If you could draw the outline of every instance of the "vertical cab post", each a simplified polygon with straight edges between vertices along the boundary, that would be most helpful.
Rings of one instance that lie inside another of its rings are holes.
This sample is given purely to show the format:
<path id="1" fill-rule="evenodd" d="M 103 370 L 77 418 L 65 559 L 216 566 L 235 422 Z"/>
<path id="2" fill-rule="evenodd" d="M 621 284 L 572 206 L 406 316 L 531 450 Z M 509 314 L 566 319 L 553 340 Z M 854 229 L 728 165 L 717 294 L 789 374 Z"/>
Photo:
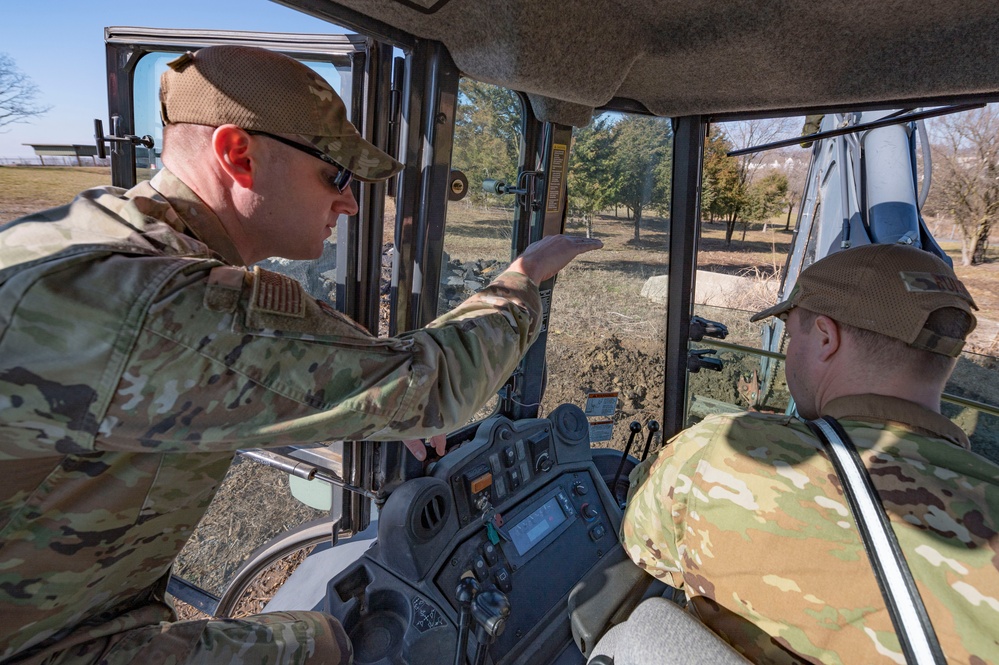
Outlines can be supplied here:
<path id="1" fill-rule="evenodd" d="M 400 131 L 401 155 L 406 166 L 399 181 L 396 199 L 397 211 L 395 241 L 397 253 L 393 270 L 391 336 L 423 326 L 435 318 L 439 283 L 451 158 L 459 73 L 446 49 L 438 42 L 419 41 L 407 56 Z"/>
<path id="2" fill-rule="evenodd" d="M 536 144 L 538 169 L 541 173 L 541 185 L 538 189 L 539 198 L 528 203 L 533 207 L 530 218 L 530 241 L 537 241 L 544 237 L 563 232 L 566 220 L 567 180 L 569 154 L 573 130 L 570 126 L 545 123 L 536 126 L 540 131 L 540 138 Z M 541 332 L 537 340 L 530 348 L 519 366 L 512 388 L 508 386 L 507 408 L 512 419 L 537 418 L 543 393 L 546 369 L 545 360 L 552 293 L 556 279 L 552 278 L 539 285 L 542 303 L 542 315 Z M 525 145 L 528 143 L 525 131 Z"/>
<path id="3" fill-rule="evenodd" d="M 674 137 L 672 191 L 670 208 L 668 281 L 663 426 L 663 440 L 667 440 L 683 429 L 685 425 L 687 382 L 687 357 L 696 265 L 697 242 L 699 237 L 701 168 L 706 130 L 705 120 L 699 116 L 678 117 L 674 122 Z"/>
<path id="4" fill-rule="evenodd" d="M 134 134 L 134 121 L 132 86 L 134 71 L 143 51 L 141 47 L 131 44 L 112 40 L 113 28 L 105 28 L 107 74 L 108 78 L 108 112 L 107 127 L 109 132 L 113 132 L 115 126 L 113 118 L 117 115 L 119 134 Z M 110 149 L 112 185 L 128 189 L 136 185 L 136 165 L 134 145 L 123 143 L 116 143 Z"/>

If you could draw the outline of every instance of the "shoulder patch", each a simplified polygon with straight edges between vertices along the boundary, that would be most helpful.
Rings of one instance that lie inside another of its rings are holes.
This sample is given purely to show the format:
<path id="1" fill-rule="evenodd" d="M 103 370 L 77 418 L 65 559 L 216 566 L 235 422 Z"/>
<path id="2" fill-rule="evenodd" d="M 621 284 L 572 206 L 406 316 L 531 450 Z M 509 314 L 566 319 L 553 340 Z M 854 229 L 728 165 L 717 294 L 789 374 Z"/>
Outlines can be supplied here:
<path id="1" fill-rule="evenodd" d="M 305 297 L 301 285 L 293 278 L 255 266 L 253 290 L 249 309 L 258 312 L 301 318 L 305 316 Z"/>
<path id="2" fill-rule="evenodd" d="M 244 276 L 248 273 L 243 269 L 230 266 L 219 266 L 212 269 L 209 274 L 204 300 L 204 307 L 210 311 L 229 312 L 234 311 L 238 304 L 243 285 Z"/>

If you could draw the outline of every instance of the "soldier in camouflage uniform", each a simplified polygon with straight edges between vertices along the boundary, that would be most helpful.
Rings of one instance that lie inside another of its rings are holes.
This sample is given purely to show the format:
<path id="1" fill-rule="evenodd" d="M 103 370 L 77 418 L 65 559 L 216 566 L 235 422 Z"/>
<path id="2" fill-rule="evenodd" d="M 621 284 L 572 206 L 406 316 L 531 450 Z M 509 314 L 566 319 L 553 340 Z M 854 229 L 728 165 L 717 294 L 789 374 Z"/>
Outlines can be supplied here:
<path id="1" fill-rule="evenodd" d="M 219 45 L 174 60 L 161 82 L 167 170 L 128 191 L 107 187 L 84 191 L 72 203 L 0 226 L 0 579 L 0 661 L 40 663 L 334 663 L 351 661 L 351 648 L 341 626 L 328 616 L 311 612 L 274 613 L 241 620 L 179 622 L 163 595 L 172 563 L 208 506 L 237 448 L 342 439 L 394 439 L 429 436 L 463 423 L 497 390 L 537 335 L 541 303 L 536 284 L 597 243 L 559 235 L 532 246 L 489 286 L 428 327 L 393 339 L 376 339 L 280 274 L 243 268 L 270 255 L 315 259 L 338 216 L 357 213 L 349 178 L 375 182 L 396 173 L 401 165 L 357 135 L 336 93 L 310 69 L 282 55 L 242 47 Z"/>
<path id="2" fill-rule="evenodd" d="M 872 245 L 837 252 L 805 269 L 787 300 L 753 317 L 781 316 L 788 322 L 787 382 L 802 418 L 837 418 L 853 440 L 875 484 L 949 663 L 999 663 L 999 466 L 972 452 L 966 434 L 940 413 L 940 396 L 974 320 L 972 298 L 946 263 L 922 250 L 898 245 Z M 900 645 L 839 480 L 819 441 L 804 422 L 794 417 L 745 413 L 713 416 L 676 436 L 659 454 L 635 469 L 621 536 L 629 556 L 652 575 L 687 592 L 690 610 L 751 661 L 759 663 L 904 663 Z"/>

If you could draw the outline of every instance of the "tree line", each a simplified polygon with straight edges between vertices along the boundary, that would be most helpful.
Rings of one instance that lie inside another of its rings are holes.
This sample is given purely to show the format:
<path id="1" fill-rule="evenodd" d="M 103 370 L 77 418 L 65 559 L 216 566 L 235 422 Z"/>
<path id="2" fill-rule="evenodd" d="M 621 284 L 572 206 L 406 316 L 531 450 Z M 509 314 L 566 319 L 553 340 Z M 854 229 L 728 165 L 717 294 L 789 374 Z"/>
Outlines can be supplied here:
<path id="1" fill-rule="evenodd" d="M 568 174 L 568 215 L 591 231 L 594 218 L 602 212 L 623 209 L 627 218 L 632 220 L 634 241 L 640 241 L 643 222 L 650 214 L 667 217 L 671 193 L 673 131 L 670 119 L 608 112 L 596 117 L 588 126 L 574 131 Z M 482 192 L 482 182 L 491 179 L 515 183 L 521 138 L 521 100 L 512 91 L 464 78 L 460 84 L 452 165 L 463 172 L 469 180 L 469 197 L 473 202 L 488 205 L 510 205 L 510 201 Z M 715 125 L 710 132 L 705 156 L 702 204 L 703 218 L 726 222 L 726 241 L 731 241 L 737 224 L 768 219 L 786 209 L 790 202 L 787 176 L 779 172 L 762 173 L 751 158 L 733 158 L 725 154 L 734 146 L 724 131 Z"/>

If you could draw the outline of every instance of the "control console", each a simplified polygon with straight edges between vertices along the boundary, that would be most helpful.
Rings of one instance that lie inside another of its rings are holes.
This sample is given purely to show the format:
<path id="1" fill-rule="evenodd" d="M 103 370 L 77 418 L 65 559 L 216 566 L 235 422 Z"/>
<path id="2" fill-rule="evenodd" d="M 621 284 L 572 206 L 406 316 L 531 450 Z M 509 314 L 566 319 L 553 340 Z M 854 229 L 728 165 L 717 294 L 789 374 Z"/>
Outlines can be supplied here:
<path id="1" fill-rule="evenodd" d="M 567 598 L 575 584 L 619 548 L 620 510 L 594 465 L 589 445 L 587 420 L 578 406 L 562 405 L 547 418 L 516 421 L 497 416 L 482 422 L 473 438 L 438 462 L 430 476 L 406 482 L 391 495 L 380 512 L 377 541 L 366 554 L 328 584 L 326 609 L 343 623 L 354 644 L 356 663 L 460 663 L 466 660 L 455 657 L 460 644 L 467 662 L 522 663 L 550 663 L 574 648 L 569 625 Z M 486 608 L 504 608 L 501 616 Z M 467 639 L 472 629 L 480 639 Z M 467 634 L 459 635 L 459 623 Z"/>

